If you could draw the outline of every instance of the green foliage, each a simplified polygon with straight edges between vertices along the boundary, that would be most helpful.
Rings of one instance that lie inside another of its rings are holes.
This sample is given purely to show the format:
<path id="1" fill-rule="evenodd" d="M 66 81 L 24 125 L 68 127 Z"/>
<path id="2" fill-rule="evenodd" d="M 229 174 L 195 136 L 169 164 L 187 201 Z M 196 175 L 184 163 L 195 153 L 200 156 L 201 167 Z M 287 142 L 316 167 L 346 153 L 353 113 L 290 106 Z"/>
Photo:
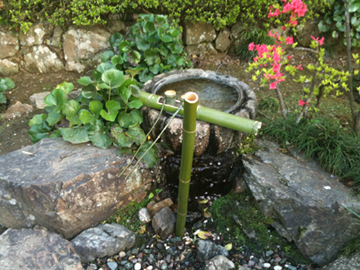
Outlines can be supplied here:
<path id="1" fill-rule="evenodd" d="M 68 100 L 67 95 L 73 90 L 74 86 L 70 83 L 65 82 L 57 86 L 44 100 L 48 114 L 35 115 L 33 119 L 29 122 L 30 128 L 29 135 L 34 143 L 44 138 L 62 136 L 64 140 L 77 144 L 91 141 L 96 146 L 102 148 L 107 148 L 112 144 L 123 149 L 133 149 L 137 147 L 146 139 L 143 130 L 139 127 L 143 120 L 139 109 L 143 104 L 131 95 L 131 88 L 137 87 L 135 82 L 124 75 L 122 71 L 117 70 L 112 64 L 100 64 L 97 69 L 93 71 L 94 80 L 89 77 L 82 77 L 77 81 L 83 85 L 81 96 L 74 100 Z M 157 151 L 152 149 L 144 159 L 148 167 L 153 166 L 157 161 Z M 63 126 L 57 129 L 58 126 Z"/>
<path id="2" fill-rule="evenodd" d="M 238 148 L 237 150 L 238 154 L 247 154 L 252 153 L 258 150 L 259 148 L 255 141 L 255 135 L 249 135 L 240 143 Z"/>
<path id="3" fill-rule="evenodd" d="M 258 108 L 258 109 L 263 110 L 267 110 L 274 113 L 278 111 L 279 107 L 279 101 L 275 98 L 270 96 L 266 96 L 268 97 L 263 98 L 259 101 Z"/>
<path id="4" fill-rule="evenodd" d="M 336 0 L 334 4 L 332 9 L 325 14 L 324 19 L 319 22 L 318 27 L 320 32 L 327 32 L 332 30 L 332 37 L 336 38 L 340 35 L 343 39 L 343 44 L 346 45 L 346 32 L 345 9 L 345 0 Z M 360 0 L 349 0 L 350 2 L 349 10 L 350 16 L 350 24 L 351 46 L 354 47 L 360 47 Z"/>
<path id="5" fill-rule="evenodd" d="M 213 202 L 210 211 L 213 218 L 216 231 L 222 232 L 222 236 L 226 242 L 234 243 L 239 246 L 247 246 L 251 248 L 253 252 L 266 249 L 276 249 L 283 248 L 284 243 L 283 238 L 269 225 L 274 221 L 271 217 L 267 218 L 263 215 L 257 205 L 256 201 L 250 193 L 231 193 Z M 296 260 L 300 263 L 305 263 L 306 261 L 293 244 L 287 243 L 287 246 L 292 246 L 292 251 L 287 247 L 287 252 L 291 254 L 292 259 Z"/>
<path id="6" fill-rule="evenodd" d="M 168 19 L 165 15 L 142 14 L 138 20 L 138 22 L 131 27 L 131 32 L 128 39 L 124 40 L 122 35 L 119 33 L 113 35 L 110 40 L 111 45 L 114 49 L 114 52 L 110 51 L 103 53 L 101 58 L 104 63 L 112 63 L 117 69 L 124 70 L 132 76 L 136 78 L 142 83 L 153 78 L 157 74 L 165 73 L 171 70 L 191 67 L 191 61 L 186 59 L 186 55 L 183 48 L 179 30 L 175 28 L 169 28 Z"/>
<path id="7" fill-rule="evenodd" d="M 29 0 L 25 1 L 17 0 L 4 1 L 4 9 L 0 16 L 0 21 L 9 20 L 13 26 L 18 26 L 22 31 L 26 32 L 33 23 L 40 20 L 52 22 L 56 25 L 67 26 L 71 24 L 80 25 L 102 24 L 106 23 L 106 16 L 110 14 L 127 12 L 133 10 L 138 13 L 139 11 L 145 9 L 150 11 L 169 15 L 175 25 L 181 20 L 188 21 L 199 21 L 212 23 L 216 27 L 223 27 L 231 24 L 237 21 L 242 21 L 245 26 L 255 25 L 267 27 L 269 22 L 267 15 L 268 6 L 279 3 L 275 0 L 231 0 L 227 1 L 219 0 L 198 0 L 194 1 L 188 0 L 176 0 L 172 1 L 168 0 L 161 1 L 147 0 L 125 0 L 121 1 L 107 0 L 95 0 L 91 1 L 83 0 Z M 327 0 L 304 1 L 308 6 L 308 17 L 316 16 L 320 12 L 324 12 L 329 5 Z"/>
<path id="8" fill-rule="evenodd" d="M 276 119 L 272 121 L 263 118 L 263 122 L 267 124 L 262 127 L 262 132 L 266 135 L 276 140 L 286 148 L 287 143 L 294 145 L 298 150 L 303 151 L 307 158 L 316 158 L 323 167 L 329 172 L 345 180 L 349 180 L 353 182 L 353 188 L 356 192 L 360 192 L 360 139 L 354 134 L 350 132 L 346 133 L 336 120 L 324 119 L 304 120 L 298 124 L 295 124 L 295 115 L 289 114 L 287 119 Z"/>
<path id="9" fill-rule="evenodd" d="M 255 57 L 257 53 L 254 51 L 247 50 L 250 43 L 261 44 L 272 45 L 275 43 L 273 38 L 269 36 L 268 35 L 268 30 L 261 29 L 255 28 L 251 27 L 253 28 L 246 28 L 241 32 L 240 37 L 243 42 L 237 49 L 237 53 L 240 58 L 246 61 L 248 61 L 254 58 Z"/>
<path id="10" fill-rule="evenodd" d="M 5 98 L 4 93 L 6 90 L 14 88 L 15 86 L 14 82 L 10 78 L 6 78 L 4 79 L 0 77 L 0 104 L 2 104 L 6 103 L 6 96 Z"/>

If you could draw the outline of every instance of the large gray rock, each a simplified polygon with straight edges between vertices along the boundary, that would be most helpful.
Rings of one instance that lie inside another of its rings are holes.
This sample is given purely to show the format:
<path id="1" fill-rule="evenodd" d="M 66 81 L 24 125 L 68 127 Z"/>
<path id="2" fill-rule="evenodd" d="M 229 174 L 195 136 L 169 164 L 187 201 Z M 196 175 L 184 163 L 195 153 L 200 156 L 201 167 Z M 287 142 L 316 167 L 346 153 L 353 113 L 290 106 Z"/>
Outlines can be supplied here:
<path id="1" fill-rule="evenodd" d="M 205 268 L 205 270 L 219 270 L 217 269 L 225 270 L 235 269 L 235 264 L 227 258 L 221 255 L 218 255 L 216 256 L 210 260 L 206 261 Z M 240 270 L 246 270 L 241 266 Z"/>
<path id="2" fill-rule="evenodd" d="M 231 43 L 230 36 L 230 31 L 226 26 L 225 28 L 221 30 L 217 38 L 216 37 L 215 43 L 216 49 L 222 52 L 225 52 L 229 47 Z"/>
<path id="3" fill-rule="evenodd" d="M 84 70 L 92 68 L 100 62 L 100 54 L 108 48 L 110 48 L 109 39 L 112 34 L 97 26 L 92 26 L 90 27 L 72 27 L 63 34 L 63 43 L 64 57 L 66 61 L 66 70 L 71 71 L 83 72 Z"/>
<path id="4" fill-rule="evenodd" d="M 58 138 L 56 139 L 44 139 L 34 145 L 26 147 L 0 157 L 0 223 L 9 228 L 20 228 L 31 227 L 38 224 L 61 234 L 66 238 L 71 238 L 85 229 L 104 220 L 123 206 L 127 205 L 129 201 L 142 201 L 152 180 L 149 170 L 137 168 L 127 180 L 126 177 L 131 170 L 132 166 L 119 178 L 119 175 L 130 160 L 127 156 L 116 156 L 117 148 L 101 149 L 88 144 L 73 145 Z"/>
<path id="5" fill-rule="evenodd" d="M 305 47 L 309 47 L 311 44 L 311 40 L 312 42 L 311 36 L 316 37 L 314 38 L 319 37 L 318 21 L 316 20 L 308 20 L 303 24 L 301 24 L 296 27 L 297 33 L 296 38 L 300 45 L 304 46 Z"/>
<path id="6" fill-rule="evenodd" d="M 0 74 L 3 76 L 9 76 L 15 74 L 17 74 L 19 71 L 19 66 L 17 63 L 10 61 L 7 59 L 2 59 L 4 60 L 0 60 Z"/>
<path id="7" fill-rule="evenodd" d="M 203 22 L 198 22 L 194 23 L 190 22 L 186 22 L 184 28 L 185 40 L 185 44 L 188 45 L 196 44 L 204 42 L 211 42 L 215 40 L 216 38 L 216 33 L 214 28 L 211 24 Z"/>
<path id="8" fill-rule="evenodd" d="M 212 43 L 208 43 L 204 42 L 204 43 L 195 44 L 193 45 L 189 45 L 185 47 L 185 51 L 189 56 L 196 55 L 200 57 L 201 58 L 205 58 L 205 56 L 218 54 L 217 50 L 215 48 Z"/>
<path id="9" fill-rule="evenodd" d="M 12 270 L 16 269 L 27 270 L 56 270 L 60 269 L 69 270 L 82 270 L 84 269 L 81 264 L 80 258 L 76 253 L 72 244 L 58 235 L 53 233 L 41 230 L 24 229 L 20 230 L 9 229 L 0 236 L 0 270 Z"/>
<path id="10" fill-rule="evenodd" d="M 220 255 L 226 257 L 229 255 L 227 250 L 224 246 L 217 245 L 209 240 L 203 240 L 199 239 L 198 241 L 197 239 L 196 245 L 197 259 L 202 262 L 204 262 L 216 256 Z"/>
<path id="11" fill-rule="evenodd" d="M 35 72 L 44 73 L 55 72 L 63 70 L 64 66 L 62 62 L 55 53 L 50 50 L 46 45 L 41 45 L 32 47 L 32 52 L 27 53 L 24 57 L 25 64 L 24 67 L 28 72 L 35 73 Z"/>
<path id="12" fill-rule="evenodd" d="M 358 252 L 357 254 L 353 255 L 350 257 L 341 257 L 336 260 L 325 267 L 321 270 L 359 270 L 360 268 L 360 253 Z"/>
<path id="13" fill-rule="evenodd" d="M 19 41 L 18 34 L 8 31 L 2 30 L 0 27 L 0 59 L 2 59 L 13 56 L 19 51 Z"/>
<path id="14" fill-rule="evenodd" d="M 176 219 L 169 207 L 166 207 L 161 209 L 158 213 L 156 213 L 152 220 L 152 226 L 157 234 L 163 239 L 165 239 L 169 237 L 174 231 L 176 220 Z"/>
<path id="15" fill-rule="evenodd" d="M 36 45 L 41 45 L 44 41 L 44 40 L 52 35 L 52 32 L 54 28 L 54 25 L 50 23 L 44 22 L 40 22 L 36 24 L 33 24 L 30 28 L 26 33 L 20 32 L 19 37 L 21 46 L 26 46 L 28 47 Z"/>
<path id="16" fill-rule="evenodd" d="M 71 241 L 74 246 L 75 250 L 80 257 L 82 262 L 89 262 L 94 260 L 97 258 L 101 258 L 107 256 L 111 256 L 124 250 L 129 249 L 133 247 L 135 243 L 135 234 L 121 225 L 115 223 L 111 224 L 102 224 L 94 228 L 87 229 L 77 236 Z"/>
<path id="17" fill-rule="evenodd" d="M 259 205 L 260 209 L 266 217 L 272 217 L 277 223 L 276 230 L 281 223 L 288 237 L 292 239 L 305 257 L 320 265 L 323 265 L 335 260 L 342 246 L 349 240 L 357 235 L 360 226 L 355 224 L 356 220 L 352 214 L 341 205 L 343 204 L 360 214 L 360 202 L 356 196 L 351 196 L 351 191 L 328 174 L 313 161 L 302 162 L 303 158 L 297 158 L 280 152 L 277 144 L 267 141 L 259 141 L 259 145 L 264 149 L 251 154 L 242 156 L 245 169 L 244 177 L 247 184 Z"/>

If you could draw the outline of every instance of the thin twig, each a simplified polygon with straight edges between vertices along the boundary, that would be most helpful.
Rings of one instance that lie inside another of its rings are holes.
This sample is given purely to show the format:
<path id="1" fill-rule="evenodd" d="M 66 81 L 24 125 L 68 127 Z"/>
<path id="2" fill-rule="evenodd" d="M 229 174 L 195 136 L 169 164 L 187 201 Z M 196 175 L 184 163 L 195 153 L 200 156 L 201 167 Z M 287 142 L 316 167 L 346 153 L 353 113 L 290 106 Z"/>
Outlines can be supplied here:
<path id="1" fill-rule="evenodd" d="M 126 167 L 124 169 L 119 175 L 118 177 L 120 177 L 128 168 L 136 157 L 136 156 L 140 150 L 141 147 L 143 146 L 151 132 L 154 128 L 159 120 L 162 114 L 165 103 L 165 99 L 164 98 L 163 102 L 159 115 L 155 122 L 152 126 L 148 133 L 147 133 L 145 138 L 142 143 L 138 148 L 133 157 Z"/>
<path id="2" fill-rule="evenodd" d="M 151 145 L 140 158 L 134 166 L 130 173 L 129 173 L 125 179 L 127 179 L 132 174 L 136 167 L 140 162 L 142 159 L 147 153 L 155 144 L 160 138 L 163 133 L 169 125 L 173 119 L 178 113 L 182 108 L 182 105 L 180 105 L 178 109 L 171 117 L 169 121 L 162 131 L 160 133 L 153 143 Z"/>

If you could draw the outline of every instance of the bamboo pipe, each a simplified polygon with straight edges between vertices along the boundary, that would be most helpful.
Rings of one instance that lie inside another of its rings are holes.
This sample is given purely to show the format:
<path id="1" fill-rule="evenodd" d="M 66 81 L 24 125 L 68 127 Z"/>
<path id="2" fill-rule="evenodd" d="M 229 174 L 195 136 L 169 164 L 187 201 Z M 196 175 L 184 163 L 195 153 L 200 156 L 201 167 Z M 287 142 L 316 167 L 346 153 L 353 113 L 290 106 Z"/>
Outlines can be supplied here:
<path id="1" fill-rule="evenodd" d="M 256 121 L 231 114 L 223 112 L 203 106 L 197 106 L 197 110 L 196 119 L 235 130 L 244 132 L 250 134 L 256 134 L 261 127 L 261 122 Z M 159 101 L 163 98 L 157 95 L 148 93 L 146 92 L 140 91 L 140 93 L 137 97 L 143 104 L 145 106 L 160 110 L 162 106 L 162 102 Z M 173 113 L 177 110 L 178 107 L 173 105 L 165 104 L 164 109 L 165 111 Z M 184 109 L 179 111 L 179 115 L 184 115 Z"/>
<path id="2" fill-rule="evenodd" d="M 184 99 L 184 107 L 183 130 L 183 136 L 181 158 L 179 181 L 178 204 L 177 213 L 176 232 L 176 236 L 181 237 L 183 236 L 186 222 L 186 218 L 187 212 L 189 191 L 193 158 L 195 138 L 196 124 L 196 116 L 198 105 L 198 97 L 196 93 L 192 92 L 186 92 Z"/>

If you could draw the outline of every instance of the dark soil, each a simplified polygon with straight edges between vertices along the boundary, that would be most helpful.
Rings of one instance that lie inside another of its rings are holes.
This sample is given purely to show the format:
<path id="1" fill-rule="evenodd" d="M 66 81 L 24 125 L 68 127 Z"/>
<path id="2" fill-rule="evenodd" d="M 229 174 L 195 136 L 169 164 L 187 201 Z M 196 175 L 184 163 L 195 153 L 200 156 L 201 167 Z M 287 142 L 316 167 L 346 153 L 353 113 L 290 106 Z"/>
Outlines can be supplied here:
<path id="1" fill-rule="evenodd" d="M 59 72 L 48 74 L 32 74 L 22 70 L 20 73 L 9 77 L 15 82 L 15 88 L 5 92 L 5 95 L 8 100 L 6 106 L 0 106 L 0 113 L 3 113 L 9 107 L 19 101 L 22 103 L 30 104 L 29 97 L 35 93 L 38 93 L 52 90 L 59 84 L 65 81 L 74 83 L 75 89 L 79 88 L 77 81 L 81 76 L 85 76 L 87 74 L 81 74 L 74 72 Z M 33 116 L 43 112 L 42 110 L 35 110 L 29 115 L 19 118 L 13 119 L 9 121 L 5 120 L 0 120 L 0 156 L 19 149 L 32 143 L 28 134 L 29 127 L 28 123 Z"/>

